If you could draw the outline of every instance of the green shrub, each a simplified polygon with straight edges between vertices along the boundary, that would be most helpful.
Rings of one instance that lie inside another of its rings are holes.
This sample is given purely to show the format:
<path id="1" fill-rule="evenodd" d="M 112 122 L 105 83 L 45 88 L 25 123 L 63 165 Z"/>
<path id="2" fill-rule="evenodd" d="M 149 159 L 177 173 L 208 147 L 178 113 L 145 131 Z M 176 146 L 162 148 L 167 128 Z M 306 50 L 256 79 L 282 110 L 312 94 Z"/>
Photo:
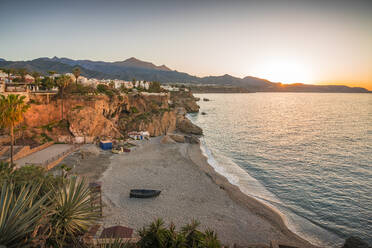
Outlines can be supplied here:
<path id="1" fill-rule="evenodd" d="M 73 107 L 72 110 L 72 111 L 77 110 L 83 109 L 84 107 L 85 106 L 77 105 Z"/>
<path id="2" fill-rule="evenodd" d="M 120 95 L 120 93 L 117 89 L 113 88 L 111 88 L 108 86 L 104 84 L 98 84 L 97 86 L 97 90 L 100 94 L 101 93 L 105 94 L 110 97 L 111 100 L 114 96 L 115 95 Z"/>
<path id="3" fill-rule="evenodd" d="M 130 108 L 130 112 L 133 113 L 138 113 L 139 112 L 137 108 L 133 106 L 131 107 Z"/>
<path id="4" fill-rule="evenodd" d="M 29 102 L 31 104 L 39 105 L 42 104 L 38 101 L 34 99 L 30 99 Z"/>
<path id="5" fill-rule="evenodd" d="M 97 90 L 93 87 L 89 85 L 84 85 L 80 83 L 76 84 L 69 84 L 65 89 L 65 93 L 68 94 L 76 94 L 84 96 L 88 95 L 97 94 Z"/>
<path id="6" fill-rule="evenodd" d="M 173 223 L 168 228 L 164 227 L 164 223 L 162 219 L 158 219 L 152 223 L 148 226 L 144 227 L 138 231 L 140 238 L 139 242 L 137 243 L 138 247 L 143 248 L 171 248 L 175 247 L 180 248 L 221 248 L 222 246 L 215 233 L 209 229 L 204 232 L 198 230 L 199 222 L 193 221 L 189 224 L 182 228 L 178 233 Z"/>
<path id="7" fill-rule="evenodd" d="M 162 91 L 161 86 L 160 88 L 160 83 L 158 82 L 152 82 L 149 84 L 149 88 L 148 91 L 152 93 L 158 93 Z"/>
<path id="8" fill-rule="evenodd" d="M 54 139 L 50 138 L 47 134 L 44 133 L 41 133 L 40 135 L 42 138 L 43 139 L 42 142 L 45 143 L 52 141 Z"/>

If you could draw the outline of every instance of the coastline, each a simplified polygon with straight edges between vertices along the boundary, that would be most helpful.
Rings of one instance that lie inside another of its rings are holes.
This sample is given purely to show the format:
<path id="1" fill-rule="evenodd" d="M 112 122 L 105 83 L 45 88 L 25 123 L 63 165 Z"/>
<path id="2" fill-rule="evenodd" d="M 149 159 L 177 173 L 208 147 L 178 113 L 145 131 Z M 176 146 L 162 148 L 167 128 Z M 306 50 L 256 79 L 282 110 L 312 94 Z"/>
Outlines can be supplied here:
<path id="1" fill-rule="evenodd" d="M 179 228 L 194 219 L 200 220 L 202 229 L 210 227 L 216 230 L 223 243 L 231 245 L 236 244 L 240 245 L 261 244 L 269 247 L 271 241 L 277 241 L 281 243 L 299 247 L 317 247 L 297 235 L 288 229 L 280 213 L 252 197 L 246 195 L 236 186 L 230 183 L 225 177 L 214 170 L 203 153 L 199 144 L 161 144 L 159 136 L 148 141 L 138 142 L 139 146 L 128 155 L 112 155 L 108 167 L 102 174 L 100 179 L 103 183 L 103 198 L 105 203 L 103 224 L 105 227 L 119 224 L 128 226 L 136 230 L 149 223 L 156 218 L 163 218 L 167 224 L 174 222 Z M 162 193 L 158 198 L 144 201 L 136 199 L 129 199 L 127 195 L 129 189 L 143 186 L 161 189 Z"/>
<path id="2" fill-rule="evenodd" d="M 200 143 L 199 148 L 195 145 L 189 148 L 188 153 L 190 159 L 196 164 L 200 166 L 200 169 L 204 171 L 214 182 L 218 186 L 223 188 L 229 195 L 232 200 L 240 204 L 241 204 L 252 212 L 264 218 L 270 222 L 278 228 L 287 236 L 291 238 L 291 240 L 288 244 L 293 245 L 297 245 L 301 247 L 319 247 L 310 243 L 310 242 L 296 234 L 290 230 L 285 222 L 285 216 L 281 212 L 274 208 L 273 208 L 251 196 L 249 196 L 243 193 L 238 186 L 231 184 L 225 176 L 218 173 L 212 165 L 208 163 L 208 158 L 203 154 Z"/>

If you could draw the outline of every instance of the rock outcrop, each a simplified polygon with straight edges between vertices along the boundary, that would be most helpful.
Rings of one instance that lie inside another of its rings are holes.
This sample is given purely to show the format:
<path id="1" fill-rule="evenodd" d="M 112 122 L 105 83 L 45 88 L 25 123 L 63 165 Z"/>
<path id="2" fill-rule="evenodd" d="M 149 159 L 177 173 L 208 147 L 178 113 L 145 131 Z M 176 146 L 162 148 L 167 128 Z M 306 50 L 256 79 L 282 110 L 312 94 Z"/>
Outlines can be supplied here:
<path id="1" fill-rule="evenodd" d="M 27 128 L 26 136 L 34 138 L 38 138 L 41 143 L 43 139 L 50 140 L 60 141 L 62 136 L 66 142 L 72 140 L 77 137 L 84 137 L 79 140 L 92 140 L 96 138 L 115 138 L 124 137 L 129 131 L 148 131 L 152 137 L 174 132 L 178 130 L 187 134 L 202 134 L 202 130 L 190 122 L 185 116 L 189 111 L 198 111 L 198 107 L 191 93 L 185 92 L 173 97 L 168 93 L 135 93 L 116 95 L 109 97 L 105 95 L 97 95 L 85 96 L 69 95 L 63 102 L 63 119 L 62 116 L 62 103 L 61 99 L 56 99 L 44 104 L 31 104 L 29 111 L 25 114 L 24 123 Z M 175 107 L 171 98 L 176 101 L 179 107 Z"/>
<path id="2" fill-rule="evenodd" d="M 175 107 L 181 107 L 185 108 L 188 113 L 198 112 L 200 107 L 196 104 L 197 98 L 194 97 L 190 91 L 174 91 L 176 92 L 171 92 L 170 97 L 170 99 L 172 103 Z"/>
<path id="3" fill-rule="evenodd" d="M 352 237 L 354 236 L 347 238 L 342 248 L 372 248 L 372 246 L 370 246 L 365 242 L 359 238 L 357 237 Z"/>
<path id="4" fill-rule="evenodd" d="M 177 129 L 182 132 L 188 134 L 202 135 L 203 133 L 202 129 L 194 124 L 189 120 L 185 118 L 177 122 Z"/>

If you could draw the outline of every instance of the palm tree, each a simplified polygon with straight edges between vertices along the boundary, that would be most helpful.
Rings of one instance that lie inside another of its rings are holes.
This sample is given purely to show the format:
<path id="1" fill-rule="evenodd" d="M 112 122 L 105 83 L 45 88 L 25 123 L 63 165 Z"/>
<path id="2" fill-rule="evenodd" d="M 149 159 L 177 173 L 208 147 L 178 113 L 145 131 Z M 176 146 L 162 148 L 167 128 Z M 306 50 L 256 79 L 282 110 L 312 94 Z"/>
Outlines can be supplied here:
<path id="1" fill-rule="evenodd" d="M 59 77 L 58 77 L 56 81 L 56 84 L 59 89 L 61 96 L 61 119 L 62 121 L 64 117 L 63 112 L 64 114 L 64 90 L 71 82 L 71 78 L 69 76 L 63 75 Z"/>
<path id="2" fill-rule="evenodd" d="M 6 97 L 4 95 L 0 95 L 0 126 L 5 127 L 10 129 L 11 143 L 11 151 L 10 155 L 11 165 L 13 165 L 13 161 L 14 131 L 14 127 L 23 120 L 23 114 L 27 111 L 30 106 L 24 102 L 25 96 L 11 94 Z"/>
<path id="3" fill-rule="evenodd" d="M 25 82 L 25 77 L 27 74 L 27 70 L 25 68 L 21 68 L 17 70 L 18 75 L 22 76 L 21 77 L 22 82 Z"/>
<path id="4" fill-rule="evenodd" d="M 73 69 L 73 73 L 75 77 L 75 82 L 77 86 L 78 78 L 79 77 L 81 72 L 80 70 L 81 69 L 77 67 Z"/>
<path id="5" fill-rule="evenodd" d="M 40 73 L 39 73 L 35 71 L 32 73 L 32 77 L 34 78 L 34 84 L 37 88 L 40 84 L 40 75 L 41 77 Z"/>
<path id="6" fill-rule="evenodd" d="M 51 77 L 52 76 L 57 73 L 56 72 L 56 71 L 48 71 L 48 73 Z"/>

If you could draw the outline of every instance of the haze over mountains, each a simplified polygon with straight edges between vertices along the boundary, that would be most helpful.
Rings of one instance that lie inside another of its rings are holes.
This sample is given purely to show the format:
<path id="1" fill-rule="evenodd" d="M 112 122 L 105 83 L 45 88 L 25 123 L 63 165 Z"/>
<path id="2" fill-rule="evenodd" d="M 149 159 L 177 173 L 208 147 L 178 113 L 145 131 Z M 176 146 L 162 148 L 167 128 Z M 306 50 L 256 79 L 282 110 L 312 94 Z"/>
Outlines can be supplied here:
<path id="1" fill-rule="evenodd" d="M 264 79 L 249 76 L 242 78 L 234 77 L 230 75 L 201 77 L 193 76 L 189 74 L 172 70 L 165 65 L 157 66 L 152 63 L 139 60 L 133 57 L 123 61 L 111 62 L 84 60 L 75 60 L 67 58 L 60 58 L 56 57 L 50 58 L 44 57 L 28 61 L 7 61 L 0 58 L 0 68 L 25 68 L 29 71 L 36 71 L 45 74 L 49 71 L 55 71 L 59 73 L 64 73 L 71 72 L 74 67 L 79 67 L 81 70 L 81 75 L 89 78 L 108 79 L 114 79 L 131 80 L 135 77 L 137 80 L 156 81 L 164 83 L 204 84 L 211 84 L 241 87 L 253 91 L 276 92 L 370 92 L 362 87 L 352 87 L 337 85 L 320 85 L 298 84 L 284 84 L 272 82 Z"/>

